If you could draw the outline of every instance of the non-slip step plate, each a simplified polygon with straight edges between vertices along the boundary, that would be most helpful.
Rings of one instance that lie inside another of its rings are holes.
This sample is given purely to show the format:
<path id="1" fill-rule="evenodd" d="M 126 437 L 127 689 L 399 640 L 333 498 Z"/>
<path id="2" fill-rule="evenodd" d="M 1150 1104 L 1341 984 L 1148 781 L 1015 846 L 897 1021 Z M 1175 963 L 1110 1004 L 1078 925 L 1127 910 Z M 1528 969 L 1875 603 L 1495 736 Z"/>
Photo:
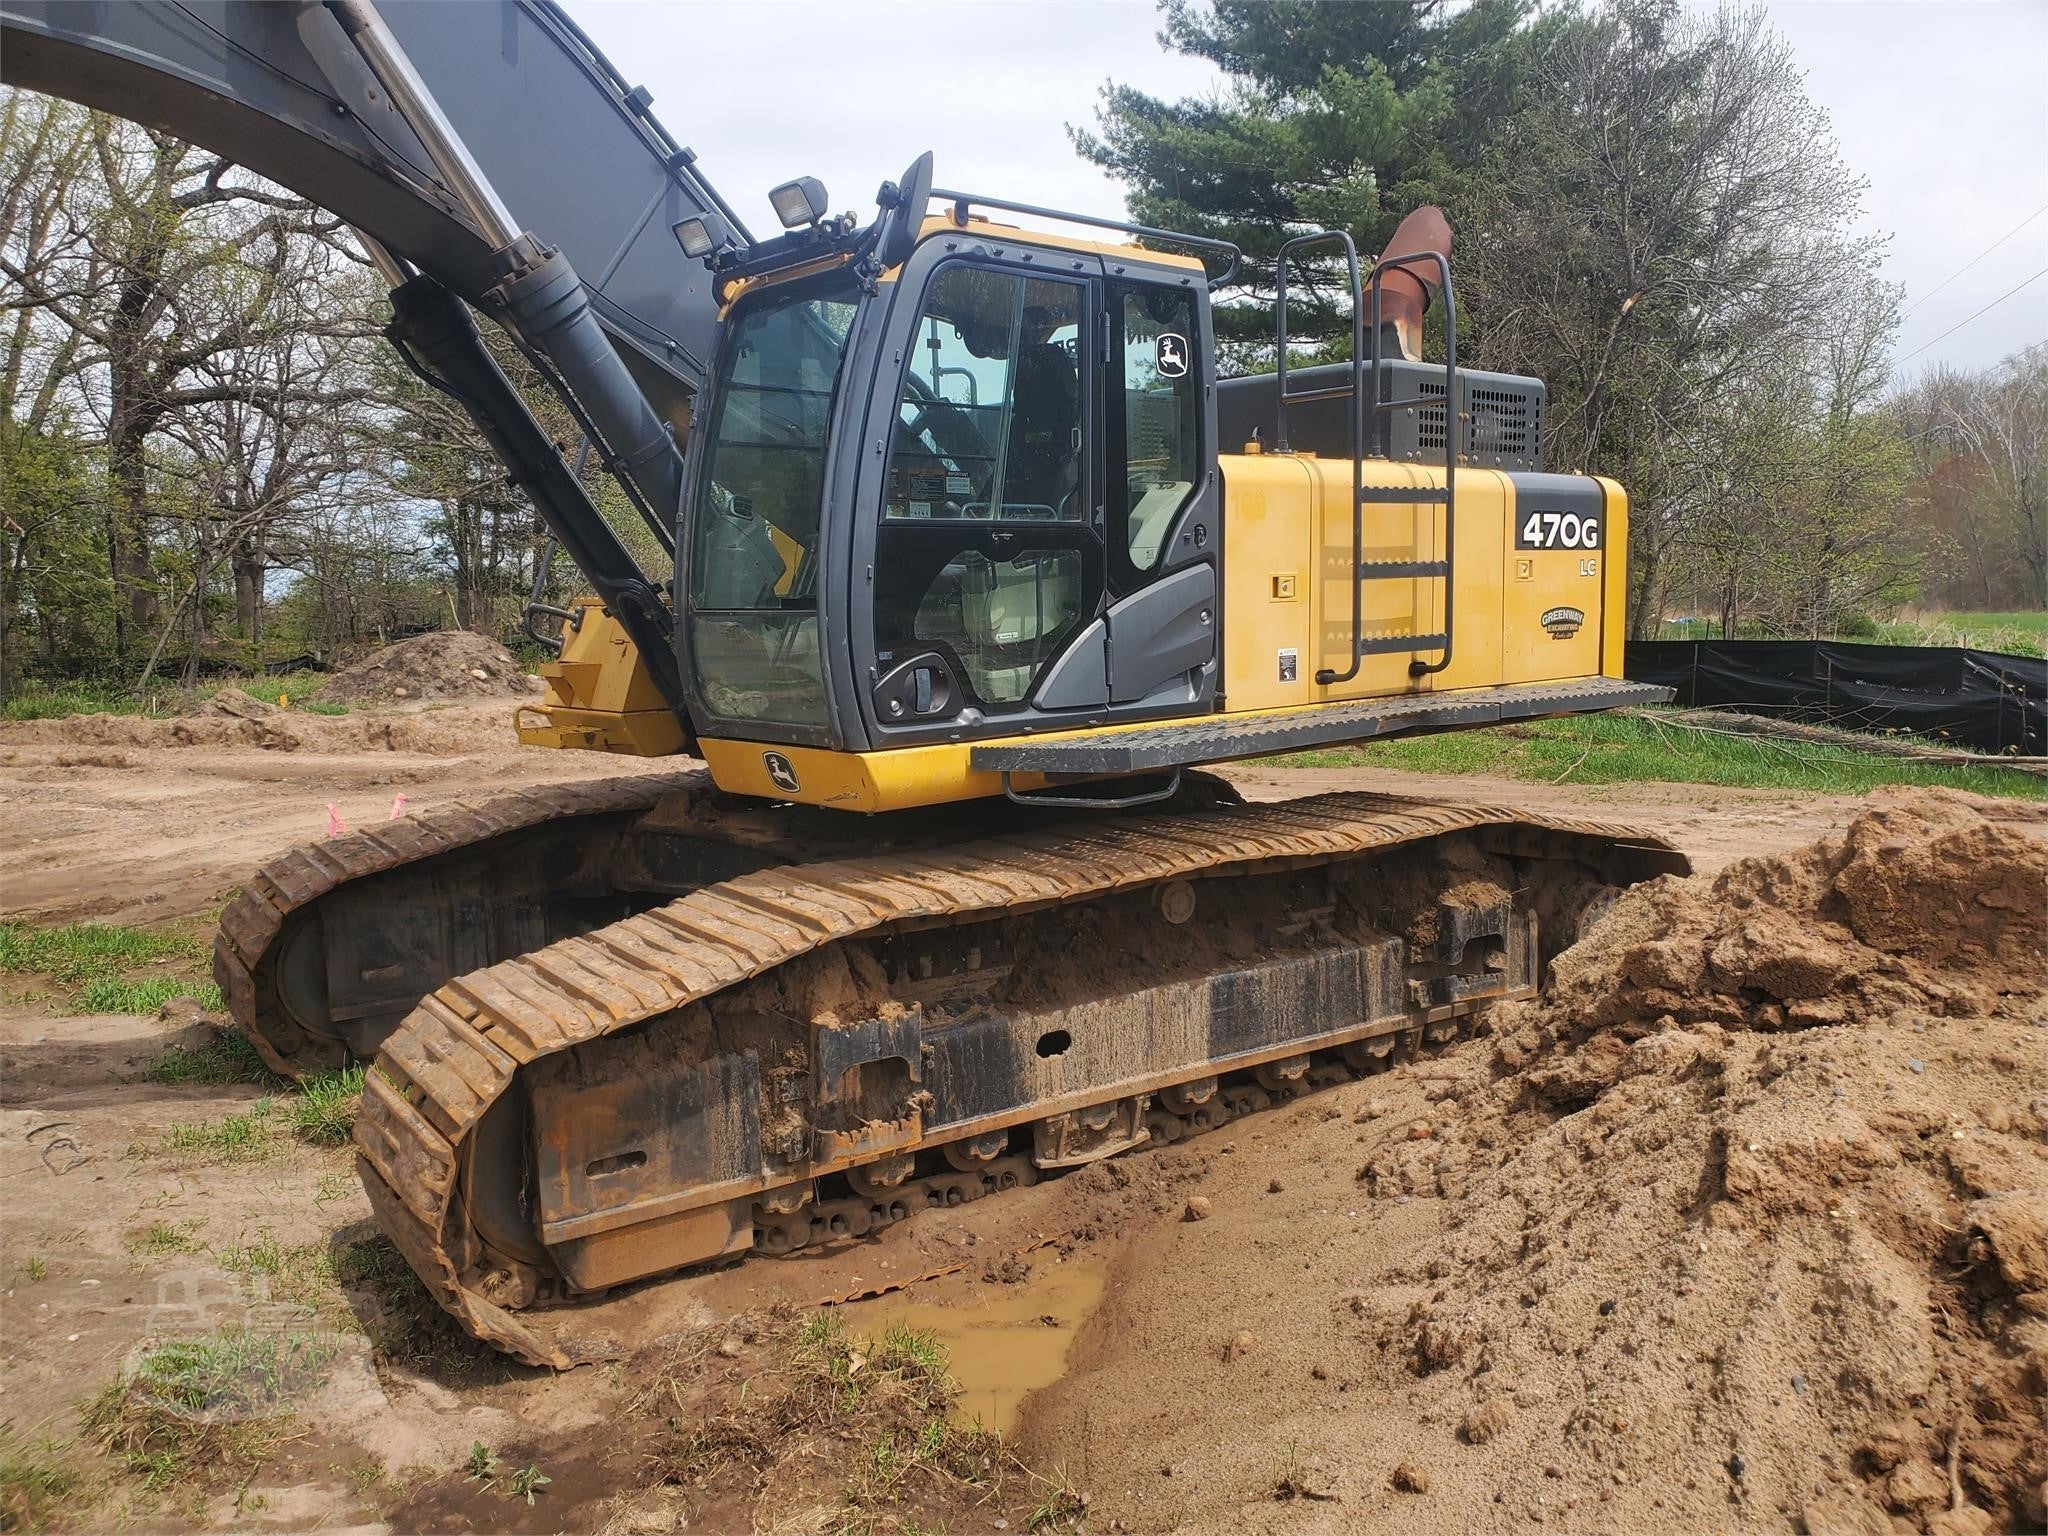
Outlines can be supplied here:
<path id="1" fill-rule="evenodd" d="M 1405 695 L 1338 704 L 1308 706 L 1286 714 L 1254 717 L 1214 716 L 1142 729 L 1064 734 L 1034 742 L 974 747 L 970 761 L 975 770 L 1064 774 L 1117 774 L 1245 758 L 1364 740 L 1422 728 L 1434 729 L 1669 702 L 1673 690 L 1606 677 L 1431 694 Z"/>

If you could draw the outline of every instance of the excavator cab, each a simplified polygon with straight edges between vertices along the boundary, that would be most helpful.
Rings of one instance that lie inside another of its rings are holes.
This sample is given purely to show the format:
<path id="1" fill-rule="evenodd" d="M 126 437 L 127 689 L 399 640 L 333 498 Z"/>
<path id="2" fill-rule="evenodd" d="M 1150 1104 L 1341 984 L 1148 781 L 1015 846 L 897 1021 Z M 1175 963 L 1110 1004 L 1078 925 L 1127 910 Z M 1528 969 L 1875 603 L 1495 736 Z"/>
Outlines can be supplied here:
<path id="1" fill-rule="evenodd" d="M 760 742 L 855 755 L 1087 723 L 1162 717 L 1211 707 L 1216 679 L 1217 501 L 1206 272 L 1198 259 L 1128 246 L 1113 249 L 993 223 L 959 199 L 951 216 L 924 218 L 906 260 L 866 279 L 851 255 L 783 280 L 745 286 L 726 311 L 687 487 L 679 546 L 688 596 L 678 639 L 690 714 L 715 770 Z"/>

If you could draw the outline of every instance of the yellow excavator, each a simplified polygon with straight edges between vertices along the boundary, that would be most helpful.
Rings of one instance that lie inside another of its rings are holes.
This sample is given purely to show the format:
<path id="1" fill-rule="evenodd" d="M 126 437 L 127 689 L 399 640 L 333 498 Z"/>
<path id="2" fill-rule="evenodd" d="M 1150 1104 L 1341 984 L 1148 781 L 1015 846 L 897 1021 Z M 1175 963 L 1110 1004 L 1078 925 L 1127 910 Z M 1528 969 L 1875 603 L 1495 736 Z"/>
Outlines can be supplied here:
<path id="1" fill-rule="evenodd" d="M 560 652 L 513 726 L 525 743 L 703 763 L 461 804 L 297 850 L 259 869 L 223 915 L 214 969 L 238 1025 L 285 1075 L 372 1061 L 354 1139 L 377 1218 L 442 1305 L 475 1334 L 534 1364 L 589 1358 L 545 1309 L 708 1260 L 827 1244 L 1150 1143 L 1170 1142 L 1449 1041 L 1490 1003 L 1535 994 L 1547 963 L 1622 886 L 1686 865 L 1665 843 L 1591 820 L 1363 793 L 1248 805 L 1204 764 L 1659 700 L 1621 677 L 1627 498 L 1611 480 L 1544 470 L 1539 381 L 1459 368 L 1448 228 L 1420 209 L 1369 265 L 1340 231 L 1302 234 L 1280 250 L 1272 374 L 1218 379 L 1211 297 L 1236 277 L 1240 253 L 1218 240 L 934 187 L 930 154 L 880 190 L 875 218 L 833 213 L 812 177 L 769 193 L 784 233 L 757 239 L 569 17 L 546 2 L 77 5 L 0 0 L 4 78 L 140 120 L 226 154 L 348 219 L 391 287 L 390 339 L 417 373 L 463 405 L 591 586 L 588 599 L 527 614 Z M 585 447 L 623 486 L 670 569 L 647 571 L 481 344 L 473 312 L 502 326 L 582 423 Z M 1312 258 L 1349 286 L 1350 360 L 1295 367 L 1288 287 Z M 1423 319 L 1440 307 L 1443 361 L 1423 360 Z"/>

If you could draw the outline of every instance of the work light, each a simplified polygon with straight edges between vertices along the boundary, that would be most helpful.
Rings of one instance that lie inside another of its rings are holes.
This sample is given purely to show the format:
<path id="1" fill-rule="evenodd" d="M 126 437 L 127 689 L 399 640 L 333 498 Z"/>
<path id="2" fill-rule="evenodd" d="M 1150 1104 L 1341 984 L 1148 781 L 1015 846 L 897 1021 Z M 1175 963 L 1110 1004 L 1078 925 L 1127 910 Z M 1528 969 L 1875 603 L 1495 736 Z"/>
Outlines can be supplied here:
<path id="1" fill-rule="evenodd" d="M 768 194 L 772 207 L 784 227 L 793 229 L 801 225 L 814 224 L 826 213 L 828 197 L 825 187 L 817 177 L 804 176 L 775 187 Z"/>
<path id="2" fill-rule="evenodd" d="M 710 255 L 714 247 L 714 238 L 705 218 L 698 216 L 682 220 L 673 225 L 673 232 L 685 256 L 692 259 L 700 259 Z"/>

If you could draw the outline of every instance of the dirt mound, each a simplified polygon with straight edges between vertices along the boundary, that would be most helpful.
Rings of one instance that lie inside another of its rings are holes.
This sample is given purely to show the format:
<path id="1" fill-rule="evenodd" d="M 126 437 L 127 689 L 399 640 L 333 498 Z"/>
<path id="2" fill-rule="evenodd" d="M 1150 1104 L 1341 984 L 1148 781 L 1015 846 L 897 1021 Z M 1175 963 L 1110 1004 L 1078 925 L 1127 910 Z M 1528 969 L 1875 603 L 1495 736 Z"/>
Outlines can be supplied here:
<path id="1" fill-rule="evenodd" d="M 217 708 L 219 695 L 194 714 L 163 719 L 124 715 L 98 714 L 4 724 L 0 729 L 0 747 L 70 747 L 219 750 L 245 748 L 276 752 L 330 753 L 369 750 L 446 755 L 452 753 L 516 749 L 516 740 L 506 708 L 448 707 L 421 712 L 356 714 L 327 716 L 275 708 L 244 713 L 235 708 Z M 98 761 L 87 754 L 81 762 Z M 15 761 L 8 753 L 0 761 Z"/>
<path id="2" fill-rule="evenodd" d="M 1986 819 L 1963 797 L 1925 792 L 1876 797 L 1840 835 L 1782 857 L 1738 861 L 1713 878 L 1664 879 L 1626 894 L 1557 965 L 1551 995 L 1495 1014 L 1495 1034 L 1295 1110 L 1265 1148 L 1200 1153 L 1213 1220 L 1174 1224 L 1134 1251 L 1099 1320 L 1089 1369 L 1047 1395 L 1026 1445 L 1070 1444 L 1127 1414 L 1136 1434 L 1090 1452 L 1089 1482 L 1124 1519 L 1238 1529 L 1304 1479 L 1331 1503 L 1290 1513 L 1289 1530 L 1597 1528 L 1975 1532 L 2042 1528 L 2048 1460 L 2048 1016 L 2043 956 L 2048 846 Z M 1402 1463 L 1430 1468 L 1426 1491 L 1394 1477 Z M 1240 1359 L 1226 1345 L 1241 1328 L 1262 1342 Z"/>
<path id="3" fill-rule="evenodd" d="M 2035 994 L 2041 985 L 2048 861 L 2039 842 L 1987 820 L 1965 798 L 1932 791 L 1878 796 L 1843 832 L 1793 855 L 1734 863 L 1710 883 L 1666 879 L 1626 895 L 1556 967 L 1556 989 L 1537 1015 L 1580 1048 L 1597 1032 L 1637 1024 L 1742 1027 L 1765 1030 L 1859 1022 L 1899 1009 L 1922 1008 L 1952 1016 L 1996 1011 L 2005 997 Z"/>
<path id="4" fill-rule="evenodd" d="M 235 686 L 224 686 L 218 690 L 195 713 L 201 716 L 253 720 L 265 719 L 280 713 L 280 706 L 270 701 L 253 696 L 243 689 Z"/>
<path id="5" fill-rule="evenodd" d="M 496 641 L 466 631 L 452 630 L 417 635 L 382 648 L 333 674 L 314 691 L 313 698 L 330 703 L 387 703 L 427 699 L 514 697 L 535 693 L 538 684 L 524 674 L 510 652 Z"/>

